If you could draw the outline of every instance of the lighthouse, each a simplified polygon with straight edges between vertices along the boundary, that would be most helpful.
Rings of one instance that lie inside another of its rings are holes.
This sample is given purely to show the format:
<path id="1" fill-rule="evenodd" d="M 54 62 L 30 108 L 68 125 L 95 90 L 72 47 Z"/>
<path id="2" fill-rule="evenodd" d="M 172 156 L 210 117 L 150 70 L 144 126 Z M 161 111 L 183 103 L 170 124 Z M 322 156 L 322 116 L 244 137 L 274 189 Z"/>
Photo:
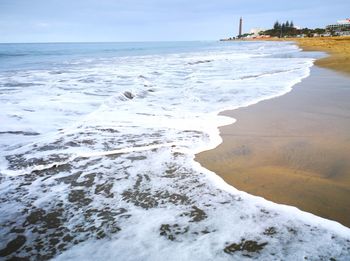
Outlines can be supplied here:
<path id="1" fill-rule="evenodd" d="M 242 31 L 243 21 L 242 17 L 240 17 L 239 26 L 239 33 L 238 37 L 241 38 L 242 36 Z"/>

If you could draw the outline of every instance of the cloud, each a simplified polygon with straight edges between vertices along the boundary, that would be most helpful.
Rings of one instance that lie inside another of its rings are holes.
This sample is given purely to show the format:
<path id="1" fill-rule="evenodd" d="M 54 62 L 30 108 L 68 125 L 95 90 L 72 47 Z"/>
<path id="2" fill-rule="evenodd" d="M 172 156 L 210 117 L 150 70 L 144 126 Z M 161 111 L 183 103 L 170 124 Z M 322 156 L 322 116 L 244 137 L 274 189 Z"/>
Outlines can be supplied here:
<path id="1" fill-rule="evenodd" d="M 38 22 L 34 24 L 35 27 L 40 28 L 45 28 L 45 29 L 50 27 L 52 25 L 50 23 L 44 22 Z"/>

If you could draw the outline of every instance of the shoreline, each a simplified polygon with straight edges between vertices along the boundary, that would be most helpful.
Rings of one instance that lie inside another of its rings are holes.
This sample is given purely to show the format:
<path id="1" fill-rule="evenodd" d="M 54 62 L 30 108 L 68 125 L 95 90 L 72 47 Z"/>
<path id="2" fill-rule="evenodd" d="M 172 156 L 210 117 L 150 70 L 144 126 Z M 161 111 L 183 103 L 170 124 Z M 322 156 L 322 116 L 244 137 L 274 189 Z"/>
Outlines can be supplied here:
<path id="1" fill-rule="evenodd" d="M 305 38 L 299 39 L 292 39 L 297 43 L 299 47 L 306 51 L 321 51 L 326 52 L 330 56 L 319 59 L 315 61 L 315 65 L 325 68 L 331 69 L 345 74 L 350 75 L 350 37 L 331 37 L 329 38 L 321 38 L 309 39 Z"/>
<path id="2" fill-rule="evenodd" d="M 246 192 L 250 194 L 263 197 L 276 203 L 290 205 L 328 219 L 334 220 L 350 227 L 350 204 L 347 200 L 350 196 L 350 136 L 347 132 L 350 128 L 350 106 L 347 102 L 350 98 L 349 77 L 330 70 L 321 68 L 317 65 L 312 67 L 310 76 L 294 86 L 291 92 L 279 97 L 262 101 L 257 104 L 234 110 L 221 112 L 220 114 L 236 119 L 236 123 L 226 126 L 220 127 L 220 135 L 223 141 L 217 148 L 197 154 L 195 160 L 204 167 L 214 172 L 235 188 Z"/>
<path id="3" fill-rule="evenodd" d="M 350 75 L 350 36 L 339 36 L 337 37 L 328 37 L 306 38 L 278 38 L 256 39 L 263 41 L 291 41 L 297 43 L 298 46 L 305 51 L 319 51 L 326 52 L 329 56 L 319 59 L 315 61 L 315 65 L 325 68 L 331 69 L 344 74 Z"/>

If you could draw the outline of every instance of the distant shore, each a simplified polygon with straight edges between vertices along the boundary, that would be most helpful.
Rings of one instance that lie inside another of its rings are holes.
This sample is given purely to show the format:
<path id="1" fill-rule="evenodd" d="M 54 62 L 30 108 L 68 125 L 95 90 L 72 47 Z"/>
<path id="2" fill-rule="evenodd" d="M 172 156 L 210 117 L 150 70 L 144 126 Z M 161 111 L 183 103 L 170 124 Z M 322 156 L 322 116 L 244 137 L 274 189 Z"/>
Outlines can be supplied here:
<path id="1" fill-rule="evenodd" d="M 226 182 L 239 189 L 275 202 L 295 206 L 305 211 L 337 221 L 350 228 L 350 150 L 350 79 L 347 74 L 343 76 L 330 70 L 317 67 L 331 68 L 343 73 L 350 73 L 350 43 L 350 37 L 337 37 L 335 38 L 323 38 L 281 39 L 288 41 L 296 41 L 303 50 L 326 51 L 331 56 L 316 61 L 316 65 L 312 69 L 311 76 L 294 86 L 292 92 L 280 97 L 262 102 L 248 107 L 221 113 L 238 120 L 235 124 L 219 128 L 224 142 L 213 150 L 201 153 L 196 156 L 196 160 L 225 179 Z"/>

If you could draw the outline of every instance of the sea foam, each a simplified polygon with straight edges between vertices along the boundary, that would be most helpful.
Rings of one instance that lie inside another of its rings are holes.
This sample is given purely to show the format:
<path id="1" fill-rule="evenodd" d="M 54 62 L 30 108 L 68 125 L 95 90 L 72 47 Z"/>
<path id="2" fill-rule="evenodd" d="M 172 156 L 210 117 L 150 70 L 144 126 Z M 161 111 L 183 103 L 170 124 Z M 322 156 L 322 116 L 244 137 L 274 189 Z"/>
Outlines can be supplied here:
<path id="1" fill-rule="evenodd" d="M 215 174 L 201 167 L 193 158 L 196 153 L 216 147 L 221 142 L 218 127 L 233 123 L 234 119 L 217 115 L 221 111 L 246 106 L 288 93 L 296 83 L 308 76 L 314 59 L 290 43 L 256 42 L 252 43 L 223 43 L 192 45 L 188 49 L 165 52 L 143 52 L 137 55 L 117 55 L 67 58 L 63 63 L 59 58 L 47 68 L 30 67 L 20 70 L 0 71 L 1 97 L 1 136 L 0 233 L 3 238 L 0 243 L 0 255 L 10 257 L 30 256 L 34 259 L 78 260 L 165 260 L 230 260 L 234 259 L 283 260 L 326 260 L 333 258 L 344 261 L 349 255 L 350 230 L 335 222 L 323 219 L 289 206 L 279 205 L 237 190 L 227 184 Z"/>

